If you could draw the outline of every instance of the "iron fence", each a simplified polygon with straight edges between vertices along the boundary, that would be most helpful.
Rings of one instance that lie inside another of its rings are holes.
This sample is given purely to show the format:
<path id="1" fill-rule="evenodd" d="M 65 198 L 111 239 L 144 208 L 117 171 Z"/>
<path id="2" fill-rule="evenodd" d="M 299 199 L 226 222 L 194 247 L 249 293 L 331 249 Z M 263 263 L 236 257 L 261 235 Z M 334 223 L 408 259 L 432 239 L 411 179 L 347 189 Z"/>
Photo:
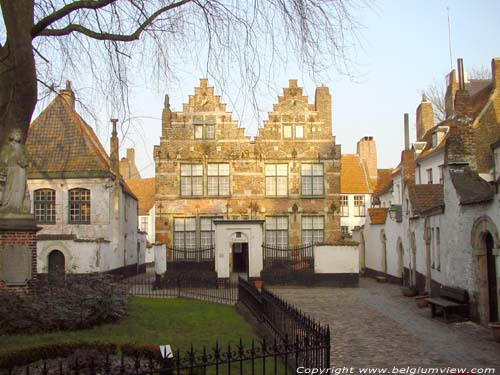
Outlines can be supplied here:
<path id="1" fill-rule="evenodd" d="M 288 284 L 309 285 L 314 280 L 314 246 L 311 244 L 289 247 L 283 247 L 264 244 L 263 249 L 264 257 L 263 268 L 261 275 L 264 282 L 271 285 L 276 284 Z"/>
<path id="2" fill-rule="evenodd" d="M 147 273 L 121 281 L 125 284 L 129 294 L 134 296 L 164 298 L 187 298 L 233 305 L 237 303 L 238 297 L 238 292 L 237 281 L 212 279 L 214 278 L 194 277 L 170 276 L 165 275 L 157 278 L 155 274 L 151 273 Z"/>
<path id="3" fill-rule="evenodd" d="M 214 246 L 203 248 L 189 248 L 171 247 L 167 246 L 167 261 L 170 262 L 198 262 L 196 263 L 214 261 L 215 257 L 215 250 Z"/>
<path id="4" fill-rule="evenodd" d="M 273 259 L 283 260 L 285 259 L 290 260 L 313 259 L 313 244 L 307 244 L 296 246 L 280 246 L 265 244 L 262 245 L 264 252 L 264 259 L 268 260 Z"/>

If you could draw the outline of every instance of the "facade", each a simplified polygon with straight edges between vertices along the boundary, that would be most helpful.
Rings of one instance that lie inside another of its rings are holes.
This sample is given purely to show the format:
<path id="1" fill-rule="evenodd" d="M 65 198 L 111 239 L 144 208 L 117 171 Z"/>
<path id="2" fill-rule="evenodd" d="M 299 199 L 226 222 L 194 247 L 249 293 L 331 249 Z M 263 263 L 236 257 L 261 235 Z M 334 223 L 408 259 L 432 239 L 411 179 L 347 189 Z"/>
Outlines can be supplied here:
<path id="1" fill-rule="evenodd" d="M 431 104 L 424 98 L 417 109 L 417 142 L 410 148 L 408 139 L 405 140 L 406 149 L 402 152 L 401 162 L 392 175 L 392 181 L 376 196 L 381 207 L 369 210 L 370 219 L 355 237 L 360 240 L 360 258 L 365 260 L 365 273 L 376 275 L 383 275 L 395 281 L 402 281 L 417 288 L 422 293 L 437 294 L 440 284 L 467 290 L 470 302 L 470 316 L 483 324 L 499 320 L 500 305 L 499 301 L 500 269 L 498 229 L 500 225 L 500 208 L 498 197 L 498 171 L 500 167 L 498 156 L 500 132 L 500 59 L 492 59 L 492 77 L 489 81 L 466 82 L 460 59 L 458 72 L 452 71 L 448 77 L 448 87 L 446 95 L 446 107 L 447 119 L 437 125 L 433 123 Z"/>
<path id="2" fill-rule="evenodd" d="M 67 89 L 63 90 L 33 122 L 30 126 L 26 144 L 31 161 L 28 171 L 28 185 L 31 197 L 32 207 L 38 226 L 42 228 L 38 233 L 37 240 L 38 273 L 44 274 L 54 272 L 78 273 L 101 272 L 136 272 L 138 265 L 143 263 L 146 240 L 137 230 L 137 199 L 118 172 L 118 141 L 115 127 L 111 141 L 111 157 L 108 156 L 92 129 L 79 115 L 74 108 L 75 97 L 68 82 Z"/>
<path id="3" fill-rule="evenodd" d="M 233 118 L 205 78 L 180 112 L 171 112 L 167 97 L 162 117 L 162 136 L 154 151 L 156 167 L 156 193 L 155 197 L 156 223 L 156 241 L 172 246 L 186 248 L 208 247 L 215 243 L 215 220 L 262 220 L 263 240 L 266 244 L 286 247 L 306 243 L 330 243 L 340 239 L 340 217 L 338 212 L 340 187 L 340 146 L 336 145 L 332 130 L 331 97 L 328 87 L 317 87 L 314 104 L 310 104 L 295 80 L 291 80 L 256 137 L 248 137 Z"/>

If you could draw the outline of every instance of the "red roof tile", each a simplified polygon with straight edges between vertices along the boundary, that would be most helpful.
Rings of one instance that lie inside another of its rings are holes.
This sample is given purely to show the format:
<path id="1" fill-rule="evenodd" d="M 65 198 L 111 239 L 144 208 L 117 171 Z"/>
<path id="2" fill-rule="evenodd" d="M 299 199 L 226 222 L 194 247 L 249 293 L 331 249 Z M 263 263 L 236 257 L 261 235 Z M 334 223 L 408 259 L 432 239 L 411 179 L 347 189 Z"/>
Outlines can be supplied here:
<path id="1" fill-rule="evenodd" d="M 369 207 L 368 212 L 370 219 L 370 223 L 373 225 L 385 224 L 387 216 L 388 212 L 388 208 L 387 207 L 383 207 L 381 208 L 370 208 Z"/>

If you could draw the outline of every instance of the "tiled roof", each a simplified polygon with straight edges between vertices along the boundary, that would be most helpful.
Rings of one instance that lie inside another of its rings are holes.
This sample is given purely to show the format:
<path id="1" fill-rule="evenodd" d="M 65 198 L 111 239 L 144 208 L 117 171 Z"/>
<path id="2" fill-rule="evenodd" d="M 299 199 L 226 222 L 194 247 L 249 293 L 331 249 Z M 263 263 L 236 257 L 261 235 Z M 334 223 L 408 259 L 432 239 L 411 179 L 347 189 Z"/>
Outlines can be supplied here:
<path id="1" fill-rule="evenodd" d="M 103 172 L 110 172 L 110 164 L 108 156 L 91 127 L 86 123 L 62 96 L 58 95 L 48 106 L 32 123 L 29 129 L 26 146 L 31 159 L 31 164 L 29 168 L 29 173 L 41 174 L 52 173 L 71 174 L 75 177 L 79 174 L 88 174 Z"/>
<path id="2" fill-rule="evenodd" d="M 467 169 L 450 169 L 449 172 L 450 172 L 451 180 L 460 199 L 460 204 L 464 205 L 481 203 L 489 201 L 493 199 L 494 193 L 489 183 L 484 180 L 476 173 Z"/>
<path id="3" fill-rule="evenodd" d="M 376 186 L 374 190 L 374 194 L 391 184 L 392 186 L 392 174 L 393 170 L 391 169 L 378 169 L 378 177 Z"/>
<path id="4" fill-rule="evenodd" d="M 388 208 L 387 207 L 383 207 L 381 208 L 370 208 L 368 209 L 368 213 L 370 217 L 370 223 L 373 225 L 385 224 L 387 216 L 388 212 Z"/>
<path id="5" fill-rule="evenodd" d="M 452 125 L 452 120 L 448 119 L 443 121 L 437 125 L 429 129 L 423 136 L 421 141 L 426 143 L 425 147 L 418 155 L 417 160 L 421 160 L 424 158 L 436 153 L 444 148 L 446 144 L 446 140 L 448 139 L 450 132 L 448 131 L 445 136 L 441 139 L 440 143 L 433 148 L 432 147 L 432 135 L 435 130 L 439 127 L 444 126 L 448 126 Z"/>
<path id="6" fill-rule="evenodd" d="M 494 89 L 494 85 L 489 80 L 489 84 L 484 87 L 473 95 L 471 94 L 471 105 L 474 118 L 478 116 L 481 111 L 487 103 Z"/>
<path id="7" fill-rule="evenodd" d="M 342 194 L 362 193 L 367 194 L 371 193 L 371 188 L 366 167 L 358 155 L 347 154 L 341 156 L 341 184 L 340 189 Z"/>
<path id="8" fill-rule="evenodd" d="M 412 209 L 414 213 L 419 214 L 432 209 L 442 207 L 444 206 L 444 200 L 443 185 L 439 184 L 412 184 L 408 186 L 408 191 Z"/>
<path id="9" fill-rule="evenodd" d="M 148 178 L 144 179 L 135 179 L 127 180 L 128 184 L 137 197 L 139 202 L 138 206 L 139 211 L 139 215 L 148 215 L 149 211 L 153 206 L 155 201 L 154 197 L 155 195 L 155 178 Z"/>

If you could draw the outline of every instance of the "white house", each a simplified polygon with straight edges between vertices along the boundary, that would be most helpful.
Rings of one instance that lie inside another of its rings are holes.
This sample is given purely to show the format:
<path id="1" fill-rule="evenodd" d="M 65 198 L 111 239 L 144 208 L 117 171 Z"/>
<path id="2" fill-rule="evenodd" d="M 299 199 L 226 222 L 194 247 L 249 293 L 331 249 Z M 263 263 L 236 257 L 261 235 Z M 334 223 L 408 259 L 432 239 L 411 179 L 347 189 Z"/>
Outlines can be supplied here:
<path id="1" fill-rule="evenodd" d="M 79 115 L 74 109 L 75 98 L 69 83 L 30 125 L 26 145 L 31 161 L 28 172 L 28 183 L 33 210 L 40 230 L 37 235 L 38 273 L 64 272 L 69 273 L 112 272 L 135 273 L 144 262 L 146 238 L 138 232 L 137 209 L 137 199 L 118 172 L 118 141 L 115 121 L 111 144 L 111 158 L 107 155 L 91 127 Z"/>

